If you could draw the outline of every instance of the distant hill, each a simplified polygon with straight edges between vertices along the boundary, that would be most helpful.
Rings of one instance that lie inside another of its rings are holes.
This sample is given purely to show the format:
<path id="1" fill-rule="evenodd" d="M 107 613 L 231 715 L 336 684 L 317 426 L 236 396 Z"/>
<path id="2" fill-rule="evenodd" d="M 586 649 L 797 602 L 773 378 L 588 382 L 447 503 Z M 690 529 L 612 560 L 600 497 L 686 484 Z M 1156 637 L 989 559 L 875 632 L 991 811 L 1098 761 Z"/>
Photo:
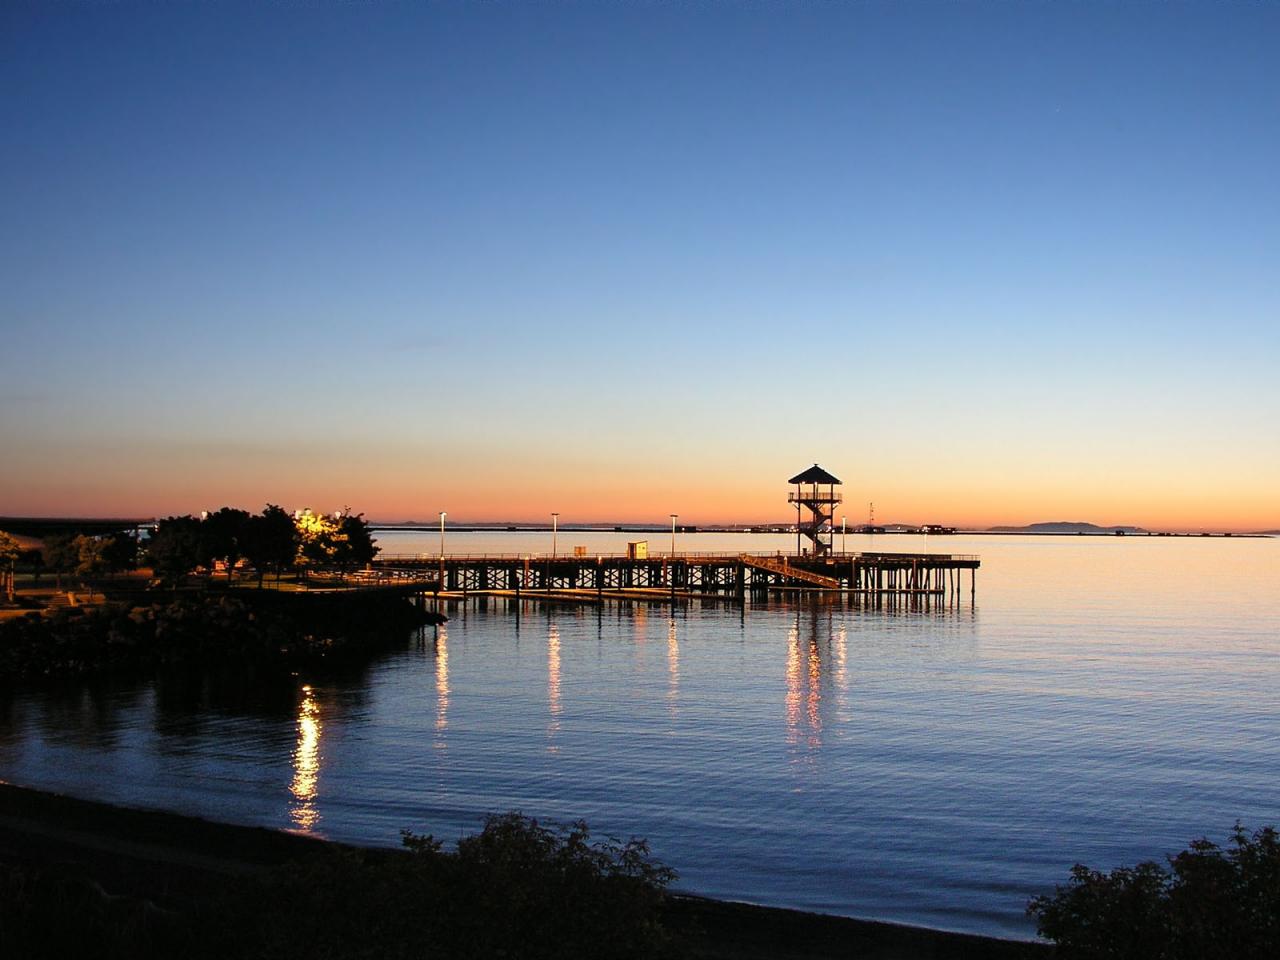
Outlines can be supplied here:
<path id="1" fill-rule="evenodd" d="M 1110 526 L 1104 527 L 1086 522 L 1055 521 L 1035 523 L 1024 526 L 997 526 L 989 528 L 991 532 L 1039 533 L 1070 534 L 1114 534 L 1118 532 L 1129 533 L 1146 533 L 1143 528 L 1132 526 Z"/>

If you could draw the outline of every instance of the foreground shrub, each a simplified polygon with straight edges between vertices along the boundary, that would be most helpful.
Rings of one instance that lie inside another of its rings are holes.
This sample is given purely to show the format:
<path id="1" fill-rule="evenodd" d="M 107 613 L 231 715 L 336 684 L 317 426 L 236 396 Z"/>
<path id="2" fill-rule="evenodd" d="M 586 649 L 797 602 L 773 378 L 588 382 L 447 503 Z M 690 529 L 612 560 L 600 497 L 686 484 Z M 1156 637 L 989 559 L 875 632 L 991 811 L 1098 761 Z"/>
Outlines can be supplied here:
<path id="1" fill-rule="evenodd" d="M 1027 911 L 1037 918 L 1039 935 L 1057 942 L 1060 955 L 1067 958 L 1134 958 L 1138 960 L 1205 960 L 1218 957 L 1245 960 L 1280 957 L 1280 836 L 1271 826 L 1250 834 L 1237 823 L 1227 850 L 1203 838 L 1191 843 L 1187 849 L 1167 860 L 1168 866 L 1149 861 L 1105 874 L 1077 864 L 1067 885 L 1057 887 L 1053 895 L 1032 899 Z"/>
<path id="2" fill-rule="evenodd" d="M 676 955 L 659 918 L 665 887 L 676 874 L 651 858 L 644 840 L 592 842 L 584 823 L 553 829 L 515 813 L 489 817 L 481 833 L 460 840 L 457 853 L 445 853 L 434 838 L 405 833 L 405 852 L 361 850 L 334 846 L 256 879 L 245 877 L 232 881 L 222 893 L 190 902 L 154 903 L 140 896 L 111 896 L 86 876 L 64 877 L 28 868 L 0 869 L 0 955 L 29 958 L 89 956 L 97 958 L 260 958 L 264 960 L 325 960 L 434 958 L 536 960 L 579 958 L 646 960 Z"/>
<path id="3" fill-rule="evenodd" d="M 553 830 L 517 813 L 488 817 L 482 833 L 460 840 L 455 860 L 460 893 L 477 909 L 476 917 L 505 917 L 501 926 L 485 922 L 467 934 L 477 957 L 517 955 L 536 957 L 643 957 L 656 955 L 665 940 L 657 918 L 664 887 L 676 877 L 674 871 L 652 860 L 644 840 L 590 842 L 589 830 L 582 820 Z M 425 839 L 406 835 L 407 844 L 420 846 Z"/>

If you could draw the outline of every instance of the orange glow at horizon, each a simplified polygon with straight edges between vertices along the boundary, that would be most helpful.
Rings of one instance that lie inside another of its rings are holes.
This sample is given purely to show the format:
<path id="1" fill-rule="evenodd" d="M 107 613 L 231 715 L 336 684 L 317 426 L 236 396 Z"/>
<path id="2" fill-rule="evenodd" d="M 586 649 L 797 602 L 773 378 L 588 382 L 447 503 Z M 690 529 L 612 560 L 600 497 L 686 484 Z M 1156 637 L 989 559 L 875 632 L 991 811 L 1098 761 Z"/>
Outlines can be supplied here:
<path id="1" fill-rule="evenodd" d="M 549 522 L 552 510 L 559 512 L 561 524 L 617 522 L 669 523 L 669 513 L 679 513 L 681 525 L 786 523 L 795 517 L 786 500 L 786 478 L 806 463 L 749 461 L 730 468 L 713 461 L 662 470 L 645 461 L 583 468 L 580 461 L 512 465 L 464 458 L 447 470 L 422 477 L 420 465 L 387 455 L 332 462 L 326 457 L 275 458 L 253 469 L 237 458 L 196 455 L 186 459 L 105 460 L 89 472 L 72 463 L 15 464 L 0 479 L 0 514 L 15 516 L 112 516 L 145 517 L 192 513 L 227 505 L 259 510 L 266 502 L 331 511 L 348 505 L 376 522 L 434 521 L 443 509 L 451 522 Z M 822 463 L 845 481 L 836 518 L 847 517 L 850 528 L 867 521 L 868 502 L 875 501 L 877 523 L 935 523 L 973 529 L 1051 521 L 1088 521 L 1099 525 L 1130 524 L 1154 530 L 1247 532 L 1280 529 L 1280 463 L 1241 465 L 1214 461 L 1176 464 L 1177 470 L 1146 464 L 1100 468 L 1092 461 L 1042 463 L 954 461 L 879 464 L 831 457 Z"/>

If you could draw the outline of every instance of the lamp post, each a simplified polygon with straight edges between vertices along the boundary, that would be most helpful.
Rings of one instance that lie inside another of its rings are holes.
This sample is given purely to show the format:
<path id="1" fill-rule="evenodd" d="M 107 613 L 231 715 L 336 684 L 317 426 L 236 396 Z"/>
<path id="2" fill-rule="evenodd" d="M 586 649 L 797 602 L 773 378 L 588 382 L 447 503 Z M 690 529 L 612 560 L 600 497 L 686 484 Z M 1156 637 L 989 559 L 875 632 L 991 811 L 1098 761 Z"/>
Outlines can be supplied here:
<path id="1" fill-rule="evenodd" d="M 551 515 L 553 523 L 553 532 L 552 559 L 556 558 L 557 554 L 558 512 L 552 512 Z"/>
<path id="2" fill-rule="evenodd" d="M 842 515 L 842 553 L 847 553 L 847 518 Z"/>
<path id="3" fill-rule="evenodd" d="M 674 558 L 675 552 L 676 522 L 679 514 L 672 513 L 670 516 L 672 522 L 672 526 L 671 530 L 672 534 L 671 545 L 671 554 Z"/>
<path id="4" fill-rule="evenodd" d="M 448 514 L 444 511 L 439 511 L 440 527 L 440 538 L 439 569 L 438 574 L 437 589 L 445 589 L 445 562 L 444 558 L 445 546 L 445 519 Z"/>

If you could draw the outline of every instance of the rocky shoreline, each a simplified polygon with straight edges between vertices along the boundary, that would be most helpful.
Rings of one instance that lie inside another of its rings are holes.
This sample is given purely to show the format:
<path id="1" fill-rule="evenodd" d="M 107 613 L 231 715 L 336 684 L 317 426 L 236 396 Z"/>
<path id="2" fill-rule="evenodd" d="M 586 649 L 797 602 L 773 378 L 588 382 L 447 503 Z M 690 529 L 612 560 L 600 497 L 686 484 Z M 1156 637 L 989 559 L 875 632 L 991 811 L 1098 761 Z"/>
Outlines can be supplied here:
<path id="1" fill-rule="evenodd" d="M 416 627 L 444 621 L 441 615 L 420 609 L 403 596 L 373 592 L 300 595 L 247 589 L 223 592 L 142 595 L 84 608 L 63 608 L 0 621 L 0 682 L 32 682 L 81 678 L 104 674 L 149 675 L 161 667 L 179 665 L 206 667 L 237 665 L 258 669 L 317 670 L 357 661 L 396 646 Z"/>

